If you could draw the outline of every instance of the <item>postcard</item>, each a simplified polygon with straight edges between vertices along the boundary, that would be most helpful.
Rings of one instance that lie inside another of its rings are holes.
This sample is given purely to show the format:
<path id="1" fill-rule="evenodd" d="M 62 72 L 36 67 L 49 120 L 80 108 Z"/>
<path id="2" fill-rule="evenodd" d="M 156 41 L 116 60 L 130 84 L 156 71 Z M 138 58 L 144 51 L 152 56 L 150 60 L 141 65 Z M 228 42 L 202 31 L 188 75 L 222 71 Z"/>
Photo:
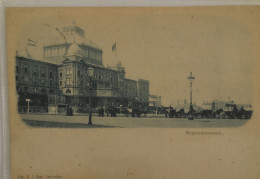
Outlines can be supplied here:
<path id="1" fill-rule="evenodd" d="M 6 7 L 6 34 L 9 104 L 11 176 L 16 179 L 131 178 L 259 178 L 259 93 L 260 23 L 259 6 L 207 6 L 203 7 L 18 7 Z"/>

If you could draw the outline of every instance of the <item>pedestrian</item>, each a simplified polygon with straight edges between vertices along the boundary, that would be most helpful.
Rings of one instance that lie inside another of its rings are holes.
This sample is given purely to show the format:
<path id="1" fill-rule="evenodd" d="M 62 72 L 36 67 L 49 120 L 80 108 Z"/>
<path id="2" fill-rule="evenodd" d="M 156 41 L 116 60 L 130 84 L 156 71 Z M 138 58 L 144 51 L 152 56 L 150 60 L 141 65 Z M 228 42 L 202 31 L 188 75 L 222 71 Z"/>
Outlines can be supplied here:
<path id="1" fill-rule="evenodd" d="M 109 114 L 108 107 L 106 107 L 105 110 L 107 117 L 109 117 Z"/>
<path id="2" fill-rule="evenodd" d="M 166 119 L 168 116 L 168 112 L 169 111 L 165 110 L 165 115 Z"/>
<path id="3" fill-rule="evenodd" d="M 101 108 L 101 116 L 104 117 L 104 109 L 102 105 Z"/>

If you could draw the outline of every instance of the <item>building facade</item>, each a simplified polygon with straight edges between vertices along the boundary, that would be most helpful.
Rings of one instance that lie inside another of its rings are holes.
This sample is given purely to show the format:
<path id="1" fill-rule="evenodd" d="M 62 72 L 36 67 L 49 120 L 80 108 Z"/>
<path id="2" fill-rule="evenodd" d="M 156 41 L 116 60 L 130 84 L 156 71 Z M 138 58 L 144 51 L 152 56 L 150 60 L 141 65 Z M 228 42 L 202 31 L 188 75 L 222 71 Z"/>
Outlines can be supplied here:
<path id="1" fill-rule="evenodd" d="M 65 108 L 68 104 L 72 107 L 75 113 L 84 113 L 88 111 L 89 107 L 89 98 L 91 95 L 91 103 L 93 107 L 114 105 L 115 106 L 133 106 L 137 104 L 143 107 L 148 106 L 149 100 L 149 81 L 141 79 L 137 81 L 125 78 L 125 70 L 120 64 L 112 68 L 108 68 L 104 67 L 102 59 L 102 50 L 84 37 L 84 31 L 77 26 L 64 27 L 62 31 L 64 38 L 64 42 L 59 44 L 51 44 L 43 47 L 43 58 L 39 60 L 33 59 L 29 56 L 24 56 L 17 54 L 16 59 L 16 84 L 18 96 L 18 108 L 19 112 L 28 112 L 26 99 L 30 99 L 30 112 L 55 113 L 61 113 L 65 112 Z M 93 68 L 94 72 L 92 77 L 89 76 L 88 71 L 89 68 Z"/>

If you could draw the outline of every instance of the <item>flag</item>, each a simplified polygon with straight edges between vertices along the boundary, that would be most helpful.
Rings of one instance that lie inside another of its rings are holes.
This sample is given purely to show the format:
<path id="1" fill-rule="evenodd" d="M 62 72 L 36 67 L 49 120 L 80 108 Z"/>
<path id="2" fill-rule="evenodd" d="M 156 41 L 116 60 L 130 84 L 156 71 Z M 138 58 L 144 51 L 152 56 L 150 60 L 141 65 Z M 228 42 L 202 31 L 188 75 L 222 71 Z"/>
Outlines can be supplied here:
<path id="1" fill-rule="evenodd" d="M 28 40 L 27 45 L 32 46 L 36 46 L 36 42 L 30 39 L 26 39 Z"/>
<path id="2" fill-rule="evenodd" d="M 64 39 L 66 43 L 67 41 L 67 40 L 64 34 L 56 27 L 55 29 L 56 29 L 60 34 Z"/>
<path id="3" fill-rule="evenodd" d="M 115 42 L 112 47 L 112 51 L 116 51 L 116 42 Z"/>

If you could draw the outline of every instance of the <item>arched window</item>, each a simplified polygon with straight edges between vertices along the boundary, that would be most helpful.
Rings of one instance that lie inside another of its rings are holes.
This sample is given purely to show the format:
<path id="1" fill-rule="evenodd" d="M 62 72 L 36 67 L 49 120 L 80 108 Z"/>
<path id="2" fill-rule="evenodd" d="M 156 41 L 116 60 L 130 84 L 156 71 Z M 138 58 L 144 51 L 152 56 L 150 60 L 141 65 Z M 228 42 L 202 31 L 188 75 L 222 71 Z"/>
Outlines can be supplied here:
<path id="1" fill-rule="evenodd" d="M 66 91 L 67 94 L 70 94 L 71 92 L 70 88 L 69 90 L 68 88 Z"/>

